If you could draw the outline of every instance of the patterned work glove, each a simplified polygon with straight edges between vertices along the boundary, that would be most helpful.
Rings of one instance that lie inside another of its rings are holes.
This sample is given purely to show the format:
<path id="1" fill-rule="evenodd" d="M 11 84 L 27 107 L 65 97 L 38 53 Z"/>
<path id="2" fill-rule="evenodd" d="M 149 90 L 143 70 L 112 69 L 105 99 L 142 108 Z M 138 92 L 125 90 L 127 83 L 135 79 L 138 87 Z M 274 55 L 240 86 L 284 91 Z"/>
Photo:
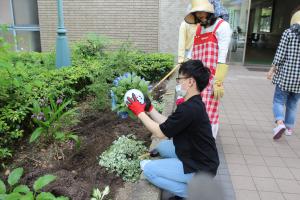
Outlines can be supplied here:
<path id="1" fill-rule="evenodd" d="M 129 109 L 137 116 L 142 112 L 144 112 L 146 104 L 145 103 L 143 104 L 140 103 L 137 99 L 135 95 L 136 94 L 132 94 L 132 98 L 127 97 L 127 101 L 128 100 L 126 103 Z"/>
<path id="2" fill-rule="evenodd" d="M 227 74 L 228 70 L 228 65 L 222 63 L 218 63 L 217 66 L 216 73 L 214 79 L 213 91 L 214 97 L 216 100 L 220 100 L 223 96 L 224 95 L 224 91 L 223 82 Z"/>

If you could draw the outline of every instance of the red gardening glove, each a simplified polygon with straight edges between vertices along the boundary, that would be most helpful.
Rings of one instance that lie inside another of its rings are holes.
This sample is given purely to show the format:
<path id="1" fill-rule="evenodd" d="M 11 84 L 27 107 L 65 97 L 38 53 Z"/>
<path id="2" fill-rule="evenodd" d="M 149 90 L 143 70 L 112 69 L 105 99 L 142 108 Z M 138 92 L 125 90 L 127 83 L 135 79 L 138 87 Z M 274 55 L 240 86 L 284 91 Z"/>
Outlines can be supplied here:
<path id="1" fill-rule="evenodd" d="M 175 103 L 176 103 L 177 106 L 185 102 L 185 99 L 184 98 L 181 98 L 177 99 Z"/>
<path id="2" fill-rule="evenodd" d="M 132 94 L 132 98 L 127 97 L 127 101 L 128 100 L 126 103 L 129 109 L 137 116 L 142 112 L 144 112 L 146 104 L 145 103 L 143 104 L 140 103 L 137 99 L 135 95 L 136 94 Z"/>

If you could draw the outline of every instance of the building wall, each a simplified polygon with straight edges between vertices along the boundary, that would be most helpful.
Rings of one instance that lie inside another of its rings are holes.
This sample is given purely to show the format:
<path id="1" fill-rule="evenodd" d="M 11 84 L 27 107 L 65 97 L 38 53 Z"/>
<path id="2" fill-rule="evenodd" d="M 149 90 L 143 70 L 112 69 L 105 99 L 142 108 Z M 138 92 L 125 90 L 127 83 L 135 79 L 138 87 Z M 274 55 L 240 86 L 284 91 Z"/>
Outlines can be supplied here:
<path id="1" fill-rule="evenodd" d="M 181 23 L 183 20 L 186 13 L 189 2 L 189 0 L 160 0 L 160 7 L 159 11 L 160 15 L 159 20 L 159 50 L 160 52 L 164 52 L 173 53 L 177 55 L 178 39 L 179 28 Z"/>
<path id="2" fill-rule="evenodd" d="M 67 28 L 69 41 L 76 41 L 82 39 L 87 33 L 94 33 L 108 36 L 113 39 L 124 40 L 124 41 L 128 39 L 131 41 L 140 49 L 147 52 L 154 52 L 158 51 L 159 25 L 159 0 L 75 0 L 64 0 L 64 10 L 65 28 Z M 57 20 L 57 9 L 56 0 L 38 0 L 41 41 L 42 51 L 48 51 L 55 48 Z"/>

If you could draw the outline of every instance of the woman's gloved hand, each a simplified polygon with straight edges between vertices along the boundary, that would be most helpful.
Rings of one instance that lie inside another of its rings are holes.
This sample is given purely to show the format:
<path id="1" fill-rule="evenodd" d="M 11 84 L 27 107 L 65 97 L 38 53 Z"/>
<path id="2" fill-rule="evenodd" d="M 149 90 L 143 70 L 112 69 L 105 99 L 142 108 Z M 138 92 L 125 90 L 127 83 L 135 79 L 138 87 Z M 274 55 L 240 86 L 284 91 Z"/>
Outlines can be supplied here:
<path id="1" fill-rule="evenodd" d="M 216 100 L 220 100 L 223 96 L 224 95 L 224 91 L 223 82 L 227 74 L 228 70 L 228 65 L 227 65 L 223 63 L 218 63 L 217 66 L 216 73 L 214 79 L 213 91 L 214 97 Z"/>

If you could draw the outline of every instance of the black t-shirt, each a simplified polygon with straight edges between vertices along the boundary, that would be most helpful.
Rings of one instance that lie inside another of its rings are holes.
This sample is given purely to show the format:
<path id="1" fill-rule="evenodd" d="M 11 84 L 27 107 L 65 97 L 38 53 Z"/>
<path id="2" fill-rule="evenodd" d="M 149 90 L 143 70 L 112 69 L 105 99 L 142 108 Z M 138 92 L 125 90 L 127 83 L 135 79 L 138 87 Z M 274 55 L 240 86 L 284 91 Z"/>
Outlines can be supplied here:
<path id="1" fill-rule="evenodd" d="M 205 106 L 200 95 L 195 95 L 189 99 L 185 102 L 179 105 L 174 113 L 168 117 L 168 118 L 164 123 L 160 124 L 160 128 L 163 133 L 169 138 L 173 138 L 175 149 L 176 154 L 183 163 L 184 173 L 190 173 L 200 171 L 204 171 L 215 175 L 217 171 L 219 164 L 219 159 L 214 137 L 212 135 L 212 131 L 209 119 L 206 111 Z"/>

